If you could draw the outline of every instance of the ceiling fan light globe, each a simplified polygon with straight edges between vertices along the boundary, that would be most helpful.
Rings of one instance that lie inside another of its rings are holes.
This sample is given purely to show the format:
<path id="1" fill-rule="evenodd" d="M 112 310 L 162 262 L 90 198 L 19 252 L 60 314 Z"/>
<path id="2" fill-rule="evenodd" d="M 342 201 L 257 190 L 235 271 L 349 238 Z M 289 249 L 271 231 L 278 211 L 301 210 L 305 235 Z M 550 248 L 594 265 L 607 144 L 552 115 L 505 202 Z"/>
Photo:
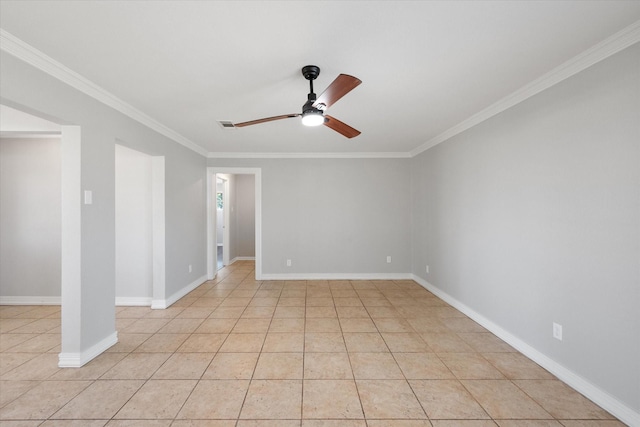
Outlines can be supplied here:
<path id="1" fill-rule="evenodd" d="M 309 113 L 304 113 L 302 116 L 302 124 L 306 126 L 318 126 L 323 124 L 325 120 L 325 119 L 321 112 L 307 112 Z"/>

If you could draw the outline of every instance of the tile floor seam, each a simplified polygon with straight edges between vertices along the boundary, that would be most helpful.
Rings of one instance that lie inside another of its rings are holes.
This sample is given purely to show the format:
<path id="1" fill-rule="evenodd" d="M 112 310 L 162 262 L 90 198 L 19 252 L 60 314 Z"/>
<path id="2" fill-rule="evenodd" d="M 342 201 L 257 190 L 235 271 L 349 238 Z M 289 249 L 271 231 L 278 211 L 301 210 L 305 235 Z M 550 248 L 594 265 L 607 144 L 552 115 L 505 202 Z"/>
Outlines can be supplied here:
<path id="1" fill-rule="evenodd" d="M 418 397 L 415 391 L 406 375 L 402 369 L 395 356 L 394 353 L 391 353 L 394 360 L 398 366 L 403 376 L 404 380 L 409 387 L 414 397 L 420 406 L 425 415 L 426 419 L 430 421 L 427 411 L 423 404 Z"/>
<path id="2" fill-rule="evenodd" d="M 48 416 L 47 416 L 45 420 L 49 420 L 59 412 L 67 405 L 93 384 L 95 382 L 91 381 L 90 382 L 90 383 L 86 385 L 83 389 L 78 391 L 78 393 L 77 393 L 63 404 L 56 410 Z M 66 380 L 69 381 L 74 381 L 72 380 Z M 43 423 L 45 422 L 47 421 L 43 421 Z"/>
<path id="3" fill-rule="evenodd" d="M 350 367 L 355 387 L 358 398 L 358 399 L 365 423 L 367 418 L 363 403 L 362 404 L 362 399 L 358 385 L 355 375 L 351 358 L 349 351 L 349 350 L 346 344 L 346 340 L 344 340 L 344 334 L 342 331 L 342 326 L 340 325 L 341 329 L 341 333 L 343 337 L 343 341 L 345 341 L 345 346 L 347 353 L 347 359 L 349 362 Z"/>
<path id="4" fill-rule="evenodd" d="M 604 419 L 600 418 L 582 418 L 562 419 L 565 421 L 587 420 L 592 421 L 617 421 L 619 420 L 604 409 L 597 407 L 606 413 L 609 417 Z M 523 389 L 513 380 L 515 386 L 535 402 L 547 412 L 555 420 L 559 420 L 562 418 L 556 418 L 550 411 L 546 409 L 542 402 L 539 402 L 539 400 Z M 564 382 L 557 378 L 552 379 L 538 379 L 534 381 L 554 382 L 567 386 Z M 571 389 L 573 391 L 579 395 L 588 402 L 592 402 L 588 398 L 581 393 Z"/>
<path id="5" fill-rule="evenodd" d="M 495 421 L 495 418 L 490 414 L 488 410 L 476 397 L 468 388 L 462 380 L 459 380 L 460 384 L 464 387 L 466 391 L 476 402 L 490 418 L 491 419 Z M 493 381 L 495 380 L 487 379 L 474 379 L 470 381 Z M 544 410 L 544 408 L 540 405 L 538 406 Z M 505 380 L 510 382 L 512 381 L 510 380 Z M 550 419 L 554 419 L 552 416 Z"/>
<path id="6" fill-rule="evenodd" d="M 425 419 L 430 420 L 429 416 L 424 406 L 416 394 L 408 379 L 405 378 L 404 380 L 407 385 L 411 391 L 416 401 L 419 405 L 425 416 Z"/>
<path id="7" fill-rule="evenodd" d="M 236 418 L 236 426 L 240 422 L 242 413 L 246 403 L 249 392 L 254 381 L 255 373 L 258 366 L 266 338 L 266 333 L 262 344 L 257 356 L 256 362 L 253 368 L 251 376 L 249 380 L 248 385 L 243 398 L 242 402 L 239 406 L 239 410 Z M 268 327 L 270 327 L 272 320 L 271 320 Z M 241 315 L 238 319 L 238 322 L 241 317 Z"/>
<path id="8" fill-rule="evenodd" d="M 530 398 L 535 402 L 547 412 L 548 412 L 542 404 L 542 403 L 538 401 L 539 400 L 535 398 L 528 393 L 527 392 L 527 391 L 523 389 L 516 383 L 512 381 L 517 388 Z M 553 416 L 552 414 L 552 418 L 555 419 L 557 419 Z M 550 381 L 554 381 L 552 380 L 547 380 Z"/>

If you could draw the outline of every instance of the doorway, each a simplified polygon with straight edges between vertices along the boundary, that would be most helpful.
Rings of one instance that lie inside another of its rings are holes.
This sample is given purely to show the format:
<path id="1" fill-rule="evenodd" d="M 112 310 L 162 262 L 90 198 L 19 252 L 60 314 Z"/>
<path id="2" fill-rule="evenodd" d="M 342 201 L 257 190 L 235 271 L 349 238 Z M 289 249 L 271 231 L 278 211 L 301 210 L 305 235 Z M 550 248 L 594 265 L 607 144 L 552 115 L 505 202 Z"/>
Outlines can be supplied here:
<path id="1" fill-rule="evenodd" d="M 229 179 L 227 175 L 223 174 L 215 174 L 216 184 L 216 248 L 217 257 L 216 270 L 220 270 L 225 266 L 229 264 L 229 222 L 230 218 L 229 211 Z"/>
<path id="2" fill-rule="evenodd" d="M 241 168 L 207 167 L 207 276 L 208 280 L 214 279 L 218 270 L 218 255 L 217 244 L 218 240 L 217 197 L 217 177 L 227 175 L 254 175 L 254 202 L 255 230 L 254 234 L 255 258 L 255 280 L 261 280 L 262 275 L 261 214 L 261 168 Z M 223 219 L 224 223 L 223 234 L 223 265 L 228 265 L 230 253 L 229 224 L 231 213 L 229 198 L 228 176 L 227 178 L 226 197 L 223 192 Z"/>
<path id="3" fill-rule="evenodd" d="M 59 355 L 58 367 L 80 367 L 93 357 L 82 350 L 81 339 L 82 335 L 80 318 L 81 310 L 81 181 L 81 130 L 79 126 L 62 125 L 49 121 L 54 119 L 43 119 L 44 115 L 23 106 L 15 105 L 8 106 L 3 103 L 0 107 L 0 129 L 2 136 L 15 136 L 26 133 L 40 137 L 54 134 L 60 141 L 58 160 L 60 164 L 60 190 L 59 199 L 60 213 L 59 236 L 59 296 L 49 301 L 16 301 L 16 303 L 44 303 L 61 304 L 61 351 Z M 100 343 L 105 349 L 114 344 L 117 339 L 112 335 Z"/>
<path id="4" fill-rule="evenodd" d="M 61 205 L 62 190 L 61 177 L 61 126 L 52 122 L 5 105 L 0 105 L 0 236 L 0 304 L 46 304 L 59 305 L 61 300 L 61 234 L 62 230 Z"/>

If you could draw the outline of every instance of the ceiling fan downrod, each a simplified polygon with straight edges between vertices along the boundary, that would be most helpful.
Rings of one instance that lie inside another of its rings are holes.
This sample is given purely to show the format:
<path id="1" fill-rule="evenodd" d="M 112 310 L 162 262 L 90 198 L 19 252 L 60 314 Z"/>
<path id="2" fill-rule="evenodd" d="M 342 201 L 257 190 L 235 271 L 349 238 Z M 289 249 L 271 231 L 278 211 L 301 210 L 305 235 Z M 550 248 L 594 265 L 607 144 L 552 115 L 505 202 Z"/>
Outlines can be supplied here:
<path id="1" fill-rule="evenodd" d="M 302 68 L 302 73 L 305 78 L 309 81 L 310 88 L 310 92 L 308 95 L 308 101 L 316 101 L 316 95 L 313 88 L 313 81 L 319 76 L 320 72 L 320 67 L 312 65 L 307 65 Z"/>
<path id="2" fill-rule="evenodd" d="M 324 114 L 320 106 L 314 106 L 317 98 L 313 88 L 313 82 L 318 76 L 320 72 L 320 68 L 312 65 L 308 65 L 302 68 L 302 75 L 309 81 L 310 89 L 307 102 L 303 105 L 301 117 L 302 117 L 302 123 L 306 126 L 319 126 L 325 122 Z"/>

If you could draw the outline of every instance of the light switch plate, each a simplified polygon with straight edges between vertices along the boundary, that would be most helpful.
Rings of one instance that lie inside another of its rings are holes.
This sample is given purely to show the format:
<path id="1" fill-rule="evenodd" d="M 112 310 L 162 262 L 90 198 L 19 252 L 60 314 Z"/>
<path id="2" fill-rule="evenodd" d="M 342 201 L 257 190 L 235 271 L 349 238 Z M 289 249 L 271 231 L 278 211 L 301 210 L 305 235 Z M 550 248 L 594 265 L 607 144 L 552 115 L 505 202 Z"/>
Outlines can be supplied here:
<path id="1" fill-rule="evenodd" d="M 562 325 L 559 324 L 554 322 L 553 325 L 553 337 L 561 341 L 562 341 Z"/>

